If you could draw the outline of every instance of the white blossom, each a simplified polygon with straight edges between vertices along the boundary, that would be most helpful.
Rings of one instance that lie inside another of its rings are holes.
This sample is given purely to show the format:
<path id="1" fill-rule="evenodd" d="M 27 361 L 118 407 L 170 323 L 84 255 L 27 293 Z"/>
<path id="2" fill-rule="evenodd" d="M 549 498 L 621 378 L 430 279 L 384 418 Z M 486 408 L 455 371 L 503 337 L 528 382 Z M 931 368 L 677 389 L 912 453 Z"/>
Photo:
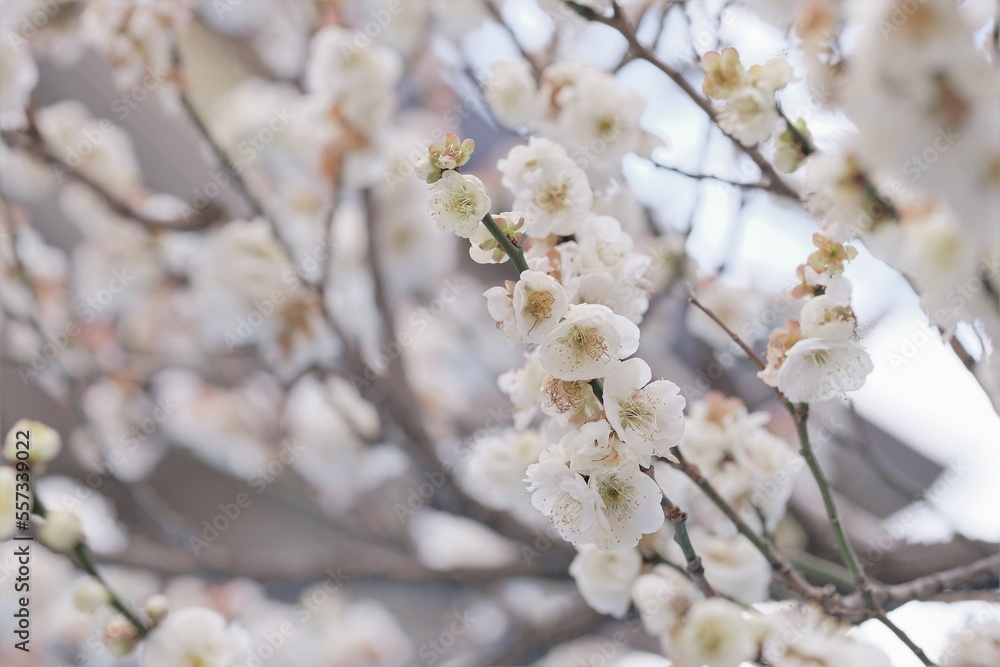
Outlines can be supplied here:
<path id="1" fill-rule="evenodd" d="M 941 663 L 942 667 L 991 667 L 1000 663 L 1000 621 L 995 616 L 984 619 L 978 614 L 966 622 L 965 626 L 952 634 L 944 651 Z"/>
<path id="2" fill-rule="evenodd" d="M 464 471 L 468 487 L 475 496 L 490 506 L 500 509 L 514 509 L 526 506 L 530 503 L 523 481 L 527 468 L 538 460 L 539 455 L 546 447 L 546 442 L 536 430 L 507 430 L 497 435 L 485 438 L 475 446 L 469 457 Z"/>
<path id="3" fill-rule="evenodd" d="M 469 238 L 475 233 L 482 219 L 490 209 L 491 201 L 481 180 L 475 176 L 462 174 L 449 169 L 431 188 L 430 209 L 431 215 L 439 229 L 456 233 L 460 237 Z"/>
<path id="4" fill-rule="evenodd" d="M 651 370 L 645 361 L 637 358 L 625 361 L 607 376 L 604 385 L 604 403 L 607 417 L 615 431 L 634 452 L 643 466 L 648 466 L 651 455 L 670 456 L 669 449 L 679 443 L 684 430 L 683 412 L 685 401 L 676 384 L 666 380 L 651 381 Z"/>
<path id="5" fill-rule="evenodd" d="M 512 303 L 518 335 L 521 342 L 540 343 L 557 325 L 569 307 L 569 299 L 561 284 L 549 275 L 541 272 L 528 270 L 521 273 L 520 280 L 515 284 L 512 295 Z"/>
<path id="6" fill-rule="evenodd" d="M 565 380 L 590 379 L 604 377 L 614 368 L 618 360 L 626 358 L 635 352 L 638 346 L 639 332 L 636 325 L 602 305 L 585 304 L 570 306 L 562 322 L 549 333 L 541 344 L 539 356 L 542 367 L 555 377 Z"/>
<path id="7" fill-rule="evenodd" d="M 644 574 L 635 580 L 632 590 L 632 599 L 639 612 L 646 630 L 652 635 L 662 635 L 673 630 L 695 602 L 704 598 L 703 594 L 691 580 L 674 568 L 664 565 L 658 565 L 648 574 Z"/>
<path id="8" fill-rule="evenodd" d="M 142 667 L 176 667 L 180 665 L 198 665 L 206 667 L 240 667 L 249 658 L 250 650 L 249 638 L 245 630 L 234 624 L 228 624 L 225 618 L 214 610 L 194 607 L 180 610 L 169 614 L 164 622 L 152 632 L 144 642 L 141 661 Z"/>
<path id="9" fill-rule="evenodd" d="M 670 645 L 674 654 L 674 664 L 678 667 L 736 667 L 756 656 L 759 650 L 759 626 L 738 605 L 722 598 L 710 598 L 695 603 L 684 618 L 680 626 L 671 636 Z"/>
<path id="10" fill-rule="evenodd" d="M 532 493 L 532 504 L 550 518 L 562 537 L 577 546 L 593 543 L 600 549 L 609 550 L 635 546 L 643 535 L 655 532 L 665 522 L 660 502 L 662 495 L 656 483 L 632 462 L 626 461 L 617 467 L 596 471 L 586 480 L 579 474 L 569 468 L 567 453 L 558 445 L 543 452 L 538 463 L 528 468 L 526 480 Z"/>
<path id="11" fill-rule="evenodd" d="M 828 293 L 811 298 L 804 304 L 800 316 L 800 327 L 803 335 L 807 338 L 818 338 L 829 341 L 848 341 L 852 339 L 857 329 L 857 320 L 847 299 L 839 299 L 833 296 Z"/>
<path id="12" fill-rule="evenodd" d="M 534 127 L 540 122 L 543 106 L 543 102 L 527 62 L 520 60 L 495 62 L 484 84 L 486 100 L 498 121 L 508 127 Z"/>
<path id="13" fill-rule="evenodd" d="M 503 175 L 503 184 L 514 193 L 514 208 L 525 213 L 525 231 L 529 236 L 544 237 L 550 234 L 566 236 L 575 233 L 583 217 L 590 209 L 593 202 L 593 193 L 586 175 L 566 153 L 565 149 L 550 140 L 542 138 L 532 138 L 527 145 L 515 146 L 498 166 Z"/>
<path id="14" fill-rule="evenodd" d="M 789 401 L 811 403 L 827 400 L 860 388 L 873 368 L 871 359 L 864 347 L 853 341 L 831 341 L 815 338 L 807 338 L 796 343 L 787 351 L 785 359 L 778 371 L 777 387 Z"/>
<path id="15" fill-rule="evenodd" d="M 569 569 L 569 573 L 574 579 L 585 601 L 594 610 L 620 619 L 624 617 L 630 605 L 630 596 L 633 583 L 640 573 L 642 565 L 642 557 L 638 550 L 631 548 L 625 548 L 612 551 L 604 551 L 592 545 L 585 545 L 580 548 Z"/>
<path id="16" fill-rule="evenodd" d="M 44 466 L 58 455 L 62 447 L 61 437 L 57 431 L 43 423 L 28 419 L 21 419 L 12 426 L 5 436 L 3 448 L 3 457 L 10 462 L 23 460 L 34 466 Z M 16 455 L 18 451 L 25 451 L 28 458 L 20 458 Z"/>
<path id="17" fill-rule="evenodd" d="M 746 146 L 751 146 L 769 139 L 778 120 L 778 116 L 772 92 L 753 86 L 744 86 L 733 92 L 727 100 L 727 106 L 719 113 L 718 122 L 720 128 Z"/>

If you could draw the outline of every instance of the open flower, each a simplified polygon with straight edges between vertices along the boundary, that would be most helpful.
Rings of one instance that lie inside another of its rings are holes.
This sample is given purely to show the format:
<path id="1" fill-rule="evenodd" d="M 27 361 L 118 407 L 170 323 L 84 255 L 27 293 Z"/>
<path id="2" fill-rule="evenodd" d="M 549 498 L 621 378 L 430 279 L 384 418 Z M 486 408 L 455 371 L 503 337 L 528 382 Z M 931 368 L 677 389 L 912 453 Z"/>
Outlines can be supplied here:
<path id="1" fill-rule="evenodd" d="M 169 614 L 163 624 L 153 631 L 145 641 L 142 657 L 142 667 L 177 667 L 181 665 L 197 665 L 207 667 L 235 667 L 245 664 L 249 656 L 249 642 L 246 632 L 238 626 L 227 624 L 225 618 L 216 611 L 204 608 L 188 608 Z"/>
<path id="2" fill-rule="evenodd" d="M 587 479 L 569 467 L 569 459 L 566 451 L 558 445 L 543 452 L 538 462 L 527 469 L 526 480 L 532 493 L 532 505 L 547 515 L 563 538 L 577 546 L 592 544 L 606 551 L 636 546 L 642 536 L 656 531 L 663 525 L 664 517 L 660 504 L 662 493 L 654 481 L 639 470 L 633 461 L 626 461 L 614 468 L 596 471 Z"/>
<path id="3" fill-rule="evenodd" d="M 665 517 L 661 506 L 662 492 L 654 480 L 642 472 L 634 463 L 626 461 L 616 468 L 597 472 L 590 476 L 588 483 L 599 498 L 599 522 L 594 542 L 599 549 L 610 550 L 636 546 L 643 535 L 655 532 L 663 525 Z"/>
<path id="4" fill-rule="evenodd" d="M 638 347 L 639 331 L 637 326 L 625 318 L 615 314 L 608 307 L 592 304 L 571 305 L 563 320 L 548 335 L 541 344 L 539 358 L 543 368 L 553 376 L 563 380 L 593 379 L 603 377 L 609 373 L 618 360 L 629 357 Z"/>
<path id="5" fill-rule="evenodd" d="M 590 545 L 581 548 L 569 567 L 569 572 L 576 582 L 582 596 L 589 606 L 600 613 L 608 614 L 620 619 L 624 617 L 630 605 L 630 595 L 633 582 L 639 576 L 642 565 L 642 557 L 638 550 L 632 548 L 604 551 Z"/>
<path id="6" fill-rule="evenodd" d="M 589 475 L 602 470 L 619 466 L 623 461 L 623 456 L 629 460 L 633 460 L 621 441 L 613 434 L 607 421 L 601 419 L 585 423 L 580 428 L 565 435 L 559 443 L 567 455 L 570 467 L 580 474 Z"/>
<path id="7" fill-rule="evenodd" d="M 767 140 L 771 135 L 778 120 L 778 116 L 774 101 L 773 92 L 753 86 L 743 86 L 728 96 L 727 105 L 719 114 L 718 124 L 722 130 L 739 141 L 745 146 L 751 146 Z"/>
<path id="8" fill-rule="evenodd" d="M 825 340 L 844 341 L 851 340 L 857 329 L 857 320 L 850 306 L 848 299 L 838 299 L 828 293 L 811 298 L 804 304 L 800 316 L 800 326 L 802 334 L 808 338 L 821 338 Z"/>
<path id="9" fill-rule="evenodd" d="M 548 517 L 563 539 L 580 546 L 593 542 L 597 530 L 598 516 L 598 498 L 581 475 L 570 469 L 565 451 L 557 445 L 542 452 L 538 462 L 527 468 L 525 481 L 531 494 L 531 504 Z"/>
<path id="10" fill-rule="evenodd" d="M 853 341 L 833 341 L 814 338 L 808 338 L 795 343 L 786 353 L 785 358 L 777 374 L 777 387 L 789 401 L 811 403 L 827 400 L 843 393 L 859 389 L 873 368 L 871 359 L 864 347 Z"/>
<path id="11" fill-rule="evenodd" d="M 736 604 L 721 598 L 712 598 L 697 602 L 686 615 L 680 627 L 673 633 L 671 645 L 675 654 L 674 664 L 678 667 L 735 667 L 755 657 L 760 649 L 761 622 L 753 619 Z"/>
<path id="12" fill-rule="evenodd" d="M 542 272 L 528 270 L 521 273 L 521 279 L 515 284 L 512 294 L 512 301 L 518 334 L 523 342 L 537 343 L 542 341 L 546 335 L 556 327 L 569 306 L 569 299 L 562 285 L 548 274 Z"/>
<path id="13" fill-rule="evenodd" d="M 669 456 L 669 449 L 679 443 L 684 430 L 683 412 L 685 401 L 676 384 L 665 380 L 650 382 L 651 371 L 647 363 L 640 359 L 631 359 L 622 363 L 607 377 L 604 388 L 604 401 L 607 417 L 615 431 L 638 457 L 641 465 L 648 467 L 651 455 Z"/>
<path id="14" fill-rule="evenodd" d="M 481 180 L 474 176 L 461 174 L 455 171 L 446 171 L 441 178 L 432 187 L 429 205 L 432 218 L 441 230 L 453 232 L 468 239 L 477 229 L 481 220 L 489 210 L 491 201 Z"/>

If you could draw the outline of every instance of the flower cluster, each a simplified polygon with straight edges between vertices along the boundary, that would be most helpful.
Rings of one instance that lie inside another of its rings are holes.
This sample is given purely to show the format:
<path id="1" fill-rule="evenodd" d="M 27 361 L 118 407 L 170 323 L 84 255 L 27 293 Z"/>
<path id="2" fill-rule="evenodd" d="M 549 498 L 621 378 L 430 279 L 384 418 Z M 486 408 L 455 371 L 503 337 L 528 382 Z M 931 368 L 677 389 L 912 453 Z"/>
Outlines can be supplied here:
<path id="1" fill-rule="evenodd" d="M 508 127 L 525 129 L 553 139 L 567 150 L 573 161 L 593 177 L 602 179 L 620 173 L 622 157 L 631 152 L 646 153 L 659 141 L 640 127 L 640 119 L 646 107 L 645 99 L 634 89 L 617 81 L 613 75 L 579 63 L 559 62 L 544 69 L 537 83 L 525 61 L 498 61 L 485 81 L 486 100 L 497 119 Z"/>
<path id="2" fill-rule="evenodd" d="M 786 667 L 804 665 L 889 667 L 888 657 L 878 649 L 855 640 L 846 633 L 846 629 L 811 607 L 793 606 L 778 614 L 764 615 L 755 610 L 718 597 L 706 598 L 689 580 L 672 568 L 661 565 L 637 578 L 632 588 L 632 598 L 640 613 L 645 629 L 651 634 L 660 638 L 665 653 L 673 657 L 673 664 L 679 667 L 701 667 L 705 665 L 734 666 L 748 662 Z"/>
<path id="3" fill-rule="evenodd" d="M 719 127 L 747 147 L 766 141 L 772 136 L 779 117 L 774 97 L 776 92 L 784 88 L 793 79 L 791 66 L 784 59 L 774 58 L 761 65 L 753 65 L 746 71 L 735 48 L 729 47 L 720 52 L 710 51 L 702 56 L 701 63 L 706 75 L 703 84 L 703 91 L 708 97 L 727 102 L 719 114 Z"/>
<path id="4" fill-rule="evenodd" d="M 0 521 L 0 556 L 12 561 L 16 542 L 10 540 L 21 512 L 15 513 L 15 484 L 20 496 L 27 470 L 31 470 L 31 522 L 35 525 L 40 546 L 31 552 L 33 564 L 46 575 L 45 585 L 34 587 L 32 603 L 38 611 L 57 602 L 51 598 L 59 591 L 74 608 L 52 615 L 53 627 L 67 645 L 88 651 L 101 650 L 120 661 L 136 654 L 141 667 L 174 667 L 178 665 L 241 667 L 267 659 L 277 651 L 285 651 L 290 664 L 347 664 L 371 667 L 402 664 L 411 652 L 410 644 L 391 614 L 373 600 L 349 601 L 335 589 L 341 584 L 333 579 L 308 587 L 294 603 L 269 598 L 260 585 L 241 579 L 211 585 L 192 577 L 180 577 L 161 583 L 154 575 L 101 565 L 98 575 L 75 574 L 65 554 L 72 554 L 73 563 L 89 564 L 88 572 L 93 572 L 93 553 L 120 551 L 125 544 L 111 545 L 115 522 L 104 504 L 111 505 L 94 491 L 64 478 L 45 474 L 46 466 L 63 449 L 59 432 L 42 423 L 25 418 L 15 423 L 4 439 L 3 459 L 18 466 L 0 465 L 0 501 Z M 17 455 L 26 451 L 17 442 L 30 441 L 30 456 Z M 348 576 L 327 570 L 329 577 Z M 126 600 L 142 601 L 136 607 Z"/>
<path id="5" fill-rule="evenodd" d="M 857 335 L 857 319 L 851 307 L 851 284 L 843 275 L 845 263 L 856 256 L 856 250 L 816 233 L 812 239 L 817 250 L 809 256 L 807 263 L 796 269 L 801 283 L 796 287 L 795 296 L 808 296 L 798 320 L 789 320 L 786 328 L 776 328 L 768 340 L 767 367 L 757 375 L 769 385 L 775 387 L 792 403 L 810 403 L 828 400 L 860 388 L 874 367 L 867 352 L 855 339 Z"/>
<path id="6" fill-rule="evenodd" d="M 704 399 L 692 403 L 687 419 L 687 426 L 679 448 L 686 460 L 695 465 L 733 509 L 740 513 L 745 522 L 764 532 L 772 532 L 783 516 L 792 490 L 792 483 L 801 459 L 786 440 L 775 435 L 765 428 L 771 417 L 767 412 L 749 412 L 740 399 L 711 391 Z M 699 498 L 691 482 L 679 473 L 665 469 L 657 472 L 660 482 L 673 488 L 677 502 L 684 503 L 697 524 L 708 528 L 721 535 L 728 535 L 731 527 L 714 506 Z M 711 567 L 707 567 L 708 578 L 712 577 Z"/>
<path id="7" fill-rule="evenodd" d="M 592 213 L 593 194 L 586 175 L 557 143 L 536 137 L 526 146 L 516 146 L 500 164 L 506 186 L 515 194 L 515 205 L 526 212 L 501 214 L 505 230 L 515 220 L 519 234 L 505 234 L 488 213 L 489 199 L 479 178 L 448 169 L 432 187 L 439 202 L 432 201 L 431 212 L 441 226 L 467 237 L 473 224 L 479 229 L 473 247 L 487 250 L 482 229 L 513 247 L 523 268 L 518 279 L 486 291 L 488 310 L 509 343 L 536 346 L 519 378 L 508 376 L 500 384 L 523 410 L 544 412 L 554 444 L 543 450 L 526 472 L 533 505 L 548 516 L 562 537 L 578 546 L 593 544 L 606 551 L 635 546 L 643 535 L 657 531 L 664 522 L 660 489 L 642 469 L 650 466 L 653 456 L 667 456 L 682 436 L 684 400 L 675 384 L 665 380 L 653 381 L 650 367 L 641 359 L 632 357 L 639 345 L 638 322 L 649 301 L 640 284 L 650 258 L 633 251 L 631 240 L 614 218 Z"/>

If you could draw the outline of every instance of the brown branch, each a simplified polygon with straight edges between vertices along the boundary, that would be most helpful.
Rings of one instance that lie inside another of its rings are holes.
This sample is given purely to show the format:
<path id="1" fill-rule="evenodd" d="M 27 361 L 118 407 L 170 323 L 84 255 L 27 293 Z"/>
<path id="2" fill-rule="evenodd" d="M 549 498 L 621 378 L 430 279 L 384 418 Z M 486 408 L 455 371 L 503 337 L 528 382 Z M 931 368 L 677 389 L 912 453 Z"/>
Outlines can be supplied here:
<path id="1" fill-rule="evenodd" d="M 876 592 L 887 601 L 900 604 L 913 600 L 921 600 L 951 590 L 959 590 L 973 586 L 977 589 L 990 589 L 1000 587 L 1000 554 L 996 554 L 962 566 L 929 575 L 903 584 L 882 587 Z"/>
<path id="2" fill-rule="evenodd" d="M 630 49 L 637 57 L 651 64 L 665 74 L 700 108 L 704 111 L 711 121 L 717 125 L 719 113 L 710 100 L 698 92 L 684 77 L 681 73 L 658 58 L 652 50 L 641 43 L 617 3 L 613 4 L 614 12 L 609 18 L 591 8 L 566 0 L 566 4 L 586 19 L 609 26 L 621 34 L 627 41 Z M 785 182 L 756 146 L 747 147 L 731 137 L 735 147 L 744 153 L 756 164 L 767 181 L 762 188 L 774 194 L 801 201 L 800 194 Z"/>
<path id="3" fill-rule="evenodd" d="M 211 202 L 194 213 L 189 219 L 165 220 L 150 217 L 137 211 L 131 206 L 109 191 L 93 177 L 61 160 L 47 146 L 32 124 L 25 132 L 3 132 L 3 141 L 13 149 L 22 151 L 43 162 L 96 192 L 110 209 L 120 216 L 135 222 L 150 231 L 178 231 L 185 232 L 201 230 L 226 221 L 228 218 L 220 208 Z M 191 210 L 195 210 L 194 206 L 187 205 Z"/>
<path id="4" fill-rule="evenodd" d="M 690 479 L 733 524 L 739 533 L 749 540 L 768 561 L 774 573 L 794 592 L 804 599 L 818 602 L 828 609 L 837 602 L 837 597 L 831 589 L 821 589 L 810 584 L 783 553 L 780 549 L 758 535 L 729 504 L 707 479 L 703 476 L 697 466 L 688 462 L 679 451 L 675 449 L 679 463 L 670 464 Z"/>

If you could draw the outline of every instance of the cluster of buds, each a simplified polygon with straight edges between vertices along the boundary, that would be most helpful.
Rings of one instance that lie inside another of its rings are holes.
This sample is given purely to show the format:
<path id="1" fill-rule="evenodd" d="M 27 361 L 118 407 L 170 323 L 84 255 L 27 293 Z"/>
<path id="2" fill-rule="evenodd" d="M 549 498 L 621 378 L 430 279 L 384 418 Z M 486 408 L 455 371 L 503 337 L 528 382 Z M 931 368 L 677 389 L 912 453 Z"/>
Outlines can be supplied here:
<path id="1" fill-rule="evenodd" d="M 775 152 L 773 160 L 776 169 L 783 173 L 793 173 L 800 167 L 807 154 L 803 139 L 811 144 L 812 136 L 807 127 L 805 119 L 800 118 L 775 137 Z"/>
<path id="2" fill-rule="evenodd" d="M 437 143 L 430 145 L 427 155 L 423 156 L 415 168 L 417 175 L 422 178 L 430 185 L 440 180 L 444 171 L 457 170 L 467 163 L 474 151 L 475 143 L 471 138 L 460 141 L 457 135 L 448 132 L 444 137 L 442 143 Z"/>
<path id="3" fill-rule="evenodd" d="M 778 58 L 770 59 L 766 63 L 745 69 L 740 62 L 738 52 L 731 47 L 720 52 L 708 52 L 702 58 L 701 64 L 706 74 L 702 88 L 709 98 L 725 101 L 725 107 L 720 110 L 718 121 L 721 129 L 744 145 L 749 146 L 765 141 L 771 137 L 778 119 L 775 93 L 785 87 L 792 79 L 792 68 L 785 60 Z"/>
<path id="4" fill-rule="evenodd" d="M 795 298 L 817 296 L 825 293 L 830 280 L 842 274 L 846 263 L 857 256 L 857 249 L 832 240 L 818 232 L 813 235 L 813 243 L 817 250 L 810 254 L 805 264 L 797 266 L 796 275 L 799 282 L 793 289 L 791 293 Z"/>

